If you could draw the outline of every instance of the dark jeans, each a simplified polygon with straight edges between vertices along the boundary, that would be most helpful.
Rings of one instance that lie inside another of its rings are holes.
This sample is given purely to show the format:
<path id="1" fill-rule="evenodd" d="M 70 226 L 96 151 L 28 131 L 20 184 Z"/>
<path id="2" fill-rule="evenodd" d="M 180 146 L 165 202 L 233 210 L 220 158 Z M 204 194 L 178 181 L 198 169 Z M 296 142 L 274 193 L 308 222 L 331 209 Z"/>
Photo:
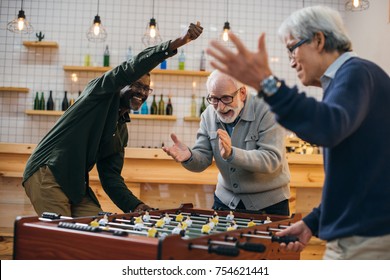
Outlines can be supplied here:
<path id="1" fill-rule="evenodd" d="M 290 214 L 289 207 L 289 203 L 288 199 L 287 199 L 280 202 L 262 209 L 256 210 L 250 210 L 251 213 L 264 214 L 269 214 L 280 215 L 289 216 Z M 212 208 L 215 210 L 232 210 L 226 205 L 214 194 L 214 203 Z M 242 201 L 240 201 L 235 210 L 239 212 L 241 210 L 245 213 L 246 209 Z"/>

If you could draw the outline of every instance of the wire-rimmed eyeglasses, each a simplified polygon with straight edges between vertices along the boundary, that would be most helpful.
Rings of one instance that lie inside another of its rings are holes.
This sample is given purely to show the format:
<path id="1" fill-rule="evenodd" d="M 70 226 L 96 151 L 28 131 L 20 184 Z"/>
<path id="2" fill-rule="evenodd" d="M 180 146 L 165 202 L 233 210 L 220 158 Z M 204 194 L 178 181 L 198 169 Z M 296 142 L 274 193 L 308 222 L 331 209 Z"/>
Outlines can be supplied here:
<path id="1" fill-rule="evenodd" d="M 291 62 L 294 58 L 295 60 L 295 50 L 302 45 L 310 41 L 308 40 L 310 39 L 303 39 L 297 42 L 297 43 L 290 47 L 287 47 L 289 60 Z"/>
<path id="2" fill-rule="evenodd" d="M 224 105 L 228 105 L 232 103 L 234 98 L 241 89 L 241 87 L 234 92 L 228 95 L 223 95 L 223 96 L 219 98 L 212 96 L 208 95 L 206 99 L 209 104 L 214 105 L 218 105 L 218 102 L 222 102 Z"/>

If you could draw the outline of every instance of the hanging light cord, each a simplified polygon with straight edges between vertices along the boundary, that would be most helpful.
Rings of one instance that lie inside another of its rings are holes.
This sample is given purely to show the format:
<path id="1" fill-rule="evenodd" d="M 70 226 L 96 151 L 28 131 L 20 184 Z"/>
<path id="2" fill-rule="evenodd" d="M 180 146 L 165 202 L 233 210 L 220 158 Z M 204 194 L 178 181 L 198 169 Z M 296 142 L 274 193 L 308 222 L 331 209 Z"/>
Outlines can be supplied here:
<path id="1" fill-rule="evenodd" d="M 226 21 L 228 21 L 229 17 L 229 2 L 230 1 L 226 0 Z"/>
<path id="2" fill-rule="evenodd" d="M 155 4 L 154 0 L 153 0 L 152 13 L 152 18 L 154 18 L 154 4 Z"/>
<path id="3" fill-rule="evenodd" d="M 23 2 L 25 1 L 22 0 L 21 3 L 21 10 L 23 10 Z"/>
<path id="4" fill-rule="evenodd" d="M 97 12 L 97 16 L 99 13 L 99 4 L 100 0 L 98 0 Z"/>

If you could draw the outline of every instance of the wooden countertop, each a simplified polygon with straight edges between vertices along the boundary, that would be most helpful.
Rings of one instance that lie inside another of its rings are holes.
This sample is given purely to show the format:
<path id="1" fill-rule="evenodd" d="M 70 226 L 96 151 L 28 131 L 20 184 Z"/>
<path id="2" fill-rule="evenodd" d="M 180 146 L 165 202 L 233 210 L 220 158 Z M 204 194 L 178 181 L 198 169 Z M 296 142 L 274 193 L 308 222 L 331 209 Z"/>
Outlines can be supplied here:
<path id="1" fill-rule="evenodd" d="M 125 160 L 122 175 L 125 181 L 131 183 L 160 183 L 183 184 L 203 184 L 216 185 L 218 170 L 215 163 L 202 172 L 198 173 L 189 171 L 176 162 L 161 149 L 137 148 L 125 148 Z M 297 186 L 309 188 L 317 187 L 321 187 L 324 179 L 322 155 L 314 154 L 310 155 L 292 154 L 287 154 L 287 158 L 291 174 L 291 186 Z M 0 143 L 0 176 L 11 177 L 22 177 L 23 172 L 27 159 L 37 145 L 35 144 Z M 91 172 L 90 179 L 98 182 L 98 174 L 95 167 Z"/>

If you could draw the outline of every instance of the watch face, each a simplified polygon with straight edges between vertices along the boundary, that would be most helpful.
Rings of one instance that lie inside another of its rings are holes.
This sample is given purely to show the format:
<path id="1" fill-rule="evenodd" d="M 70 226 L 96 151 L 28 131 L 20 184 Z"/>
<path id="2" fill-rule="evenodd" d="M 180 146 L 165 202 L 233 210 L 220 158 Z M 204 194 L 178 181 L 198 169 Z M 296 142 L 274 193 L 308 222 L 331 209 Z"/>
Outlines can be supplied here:
<path id="1" fill-rule="evenodd" d="M 262 84 L 263 90 L 265 94 L 269 96 L 270 95 L 274 94 L 279 88 L 280 86 L 279 82 L 276 77 L 271 76 L 267 78 L 262 82 Z"/>

